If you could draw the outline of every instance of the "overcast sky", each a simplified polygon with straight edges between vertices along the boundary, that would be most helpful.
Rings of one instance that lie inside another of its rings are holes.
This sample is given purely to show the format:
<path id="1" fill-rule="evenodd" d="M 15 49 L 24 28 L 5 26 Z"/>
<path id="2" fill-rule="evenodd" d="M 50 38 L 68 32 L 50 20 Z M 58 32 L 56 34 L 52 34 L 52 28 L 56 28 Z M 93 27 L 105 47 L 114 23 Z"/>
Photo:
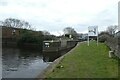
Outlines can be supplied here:
<path id="1" fill-rule="evenodd" d="M 62 34 L 63 29 L 66 27 L 73 27 L 77 32 L 82 33 L 87 33 L 88 26 L 91 26 L 98 25 L 99 29 L 99 31 L 105 30 L 107 26 L 112 25 L 117 25 L 118 23 L 118 1 L 120 0 L 0 0 L 0 20 L 2 21 L 6 19 L 7 18 L 16 18 L 18 19 L 27 21 L 38 30 L 46 30 L 52 33 L 53 34 L 59 35 L 60 33 Z"/>

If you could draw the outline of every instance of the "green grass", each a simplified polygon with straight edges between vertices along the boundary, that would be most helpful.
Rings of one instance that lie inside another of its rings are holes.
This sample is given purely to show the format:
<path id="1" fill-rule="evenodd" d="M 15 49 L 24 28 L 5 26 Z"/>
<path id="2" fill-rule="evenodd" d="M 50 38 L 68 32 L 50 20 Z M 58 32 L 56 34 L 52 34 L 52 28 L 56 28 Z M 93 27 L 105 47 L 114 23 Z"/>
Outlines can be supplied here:
<path id="1" fill-rule="evenodd" d="M 58 64 L 54 70 L 54 71 L 49 74 L 48 73 L 46 78 L 117 78 L 118 76 L 118 60 L 114 59 L 108 57 L 108 52 L 109 50 L 107 46 L 103 43 L 99 43 L 97 47 L 96 42 L 90 42 L 90 46 L 87 46 L 87 43 L 82 43 L 71 52 L 71 54 L 69 54 L 63 58 L 63 60 Z M 63 68 L 59 68 L 57 67 L 61 66 L 62 64 Z"/>

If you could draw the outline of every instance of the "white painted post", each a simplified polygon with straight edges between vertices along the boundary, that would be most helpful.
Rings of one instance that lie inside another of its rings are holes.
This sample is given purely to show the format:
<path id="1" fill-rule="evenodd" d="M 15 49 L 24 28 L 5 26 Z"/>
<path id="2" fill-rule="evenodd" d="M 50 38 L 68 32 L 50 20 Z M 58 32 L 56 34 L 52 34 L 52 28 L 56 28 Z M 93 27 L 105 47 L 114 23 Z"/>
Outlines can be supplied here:
<path id="1" fill-rule="evenodd" d="M 88 47 L 89 45 L 89 34 L 88 36 Z"/>
<path id="2" fill-rule="evenodd" d="M 88 43 L 88 47 L 89 45 L 89 26 L 88 29 L 88 41 L 87 39 Z"/>
<path id="3" fill-rule="evenodd" d="M 98 35 L 97 37 L 97 47 L 98 45 Z"/>
<path id="4" fill-rule="evenodd" d="M 0 80 L 2 80 L 2 48 L 1 48 L 0 49 Z M 0 44 L 0 48 L 1 46 Z"/>
<path id="5" fill-rule="evenodd" d="M 98 45 L 98 25 L 97 27 L 97 47 Z"/>

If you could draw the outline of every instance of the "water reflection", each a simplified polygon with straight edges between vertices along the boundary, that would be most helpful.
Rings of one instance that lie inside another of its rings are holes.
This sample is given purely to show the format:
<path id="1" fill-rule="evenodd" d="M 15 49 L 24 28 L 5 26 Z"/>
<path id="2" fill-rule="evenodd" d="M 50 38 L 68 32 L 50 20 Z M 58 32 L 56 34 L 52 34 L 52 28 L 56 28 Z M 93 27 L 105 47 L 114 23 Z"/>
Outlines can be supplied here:
<path id="1" fill-rule="evenodd" d="M 49 64 L 59 57 L 64 54 L 68 51 L 70 50 L 67 50 L 60 52 L 43 53 L 40 51 L 33 50 L 31 49 L 32 50 L 27 50 L 16 48 L 3 48 L 2 51 L 3 55 L 2 56 L 3 66 L 3 70 L 2 77 L 5 78 L 34 78 L 38 76 L 44 69 L 46 69 Z"/>
<path id="2" fill-rule="evenodd" d="M 46 68 L 49 64 L 44 62 L 43 59 L 42 53 L 39 52 L 41 51 L 37 51 L 31 50 L 32 51 L 17 49 L 19 48 L 3 48 L 2 53 L 3 53 L 2 57 L 3 61 L 2 59 L 3 63 L 3 72 L 2 74 L 3 78 L 35 78 L 40 72 Z"/>

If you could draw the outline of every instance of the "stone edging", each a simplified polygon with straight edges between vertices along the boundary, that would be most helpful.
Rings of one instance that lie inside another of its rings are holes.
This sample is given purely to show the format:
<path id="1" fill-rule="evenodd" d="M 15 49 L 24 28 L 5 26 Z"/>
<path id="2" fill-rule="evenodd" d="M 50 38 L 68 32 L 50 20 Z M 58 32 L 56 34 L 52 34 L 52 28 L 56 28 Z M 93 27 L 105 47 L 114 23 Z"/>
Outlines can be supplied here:
<path id="1" fill-rule="evenodd" d="M 38 75 L 37 78 L 45 78 L 46 76 L 46 74 L 48 74 L 54 70 L 57 64 L 59 64 L 62 59 L 69 54 L 77 47 L 78 47 L 81 42 L 79 43 L 72 49 L 67 53 L 64 55 L 55 60 L 54 62 L 50 63 L 50 64 L 45 70 L 41 72 L 42 73 Z"/>

